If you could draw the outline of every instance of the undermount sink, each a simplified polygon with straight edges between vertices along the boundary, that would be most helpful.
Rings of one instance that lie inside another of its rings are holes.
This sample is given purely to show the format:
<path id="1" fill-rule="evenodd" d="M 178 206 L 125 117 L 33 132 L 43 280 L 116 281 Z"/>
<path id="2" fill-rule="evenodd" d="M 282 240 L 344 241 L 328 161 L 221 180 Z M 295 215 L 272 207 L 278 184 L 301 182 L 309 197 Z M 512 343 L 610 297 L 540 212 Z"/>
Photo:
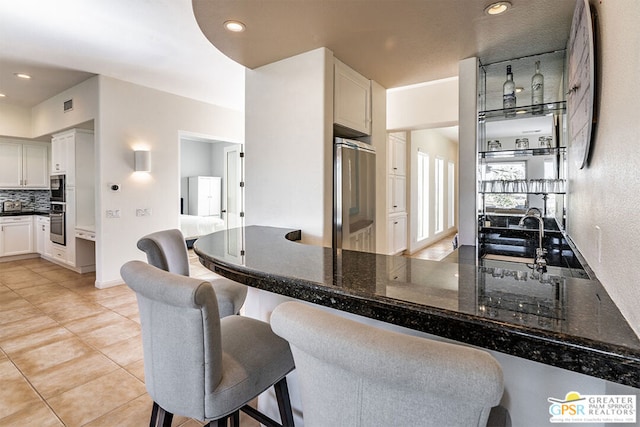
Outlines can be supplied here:
<path id="1" fill-rule="evenodd" d="M 534 264 L 535 260 L 532 258 L 503 255 L 493 254 L 485 254 L 482 258 L 484 259 L 500 261 L 513 262 L 527 264 Z"/>

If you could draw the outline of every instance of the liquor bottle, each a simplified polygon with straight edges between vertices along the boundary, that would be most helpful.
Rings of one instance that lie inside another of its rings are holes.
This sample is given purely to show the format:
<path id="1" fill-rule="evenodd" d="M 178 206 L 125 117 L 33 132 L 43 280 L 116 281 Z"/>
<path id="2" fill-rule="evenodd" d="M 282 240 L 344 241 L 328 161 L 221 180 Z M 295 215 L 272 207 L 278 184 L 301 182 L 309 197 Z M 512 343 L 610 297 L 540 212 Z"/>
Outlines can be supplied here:
<path id="1" fill-rule="evenodd" d="M 544 86 L 544 78 L 540 71 L 540 61 L 535 61 L 535 73 L 532 78 L 531 85 L 531 94 L 532 114 L 541 114 L 543 110 Z"/>
<path id="2" fill-rule="evenodd" d="M 503 85 L 503 108 L 507 117 L 515 116 L 516 99 L 515 92 L 515 85 L 510 65 L 508 64 L 506 74 L 507 72 L 507 79 Z"/>

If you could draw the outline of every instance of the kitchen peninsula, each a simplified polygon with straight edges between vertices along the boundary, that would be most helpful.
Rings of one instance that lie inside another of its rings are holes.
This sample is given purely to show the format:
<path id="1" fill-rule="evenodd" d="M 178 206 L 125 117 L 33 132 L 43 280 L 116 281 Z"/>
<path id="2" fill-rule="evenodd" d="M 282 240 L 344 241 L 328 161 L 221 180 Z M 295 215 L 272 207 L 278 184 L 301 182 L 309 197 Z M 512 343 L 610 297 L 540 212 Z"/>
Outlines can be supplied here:
<path id="1" fill-rule="evenodd" d="M 200 238 L 193 247 L 201 263 L 214 272 L 249 286 L 400 326 L 618 383 L 638 388 L 640 384 L 640 341 L 598 281 L 553 274 L 540 275 L 525 266 L 508 269 L 509 263 L 478 267 L 474 263 L 454 262 L 438 262 L 352 251 L 343 251 L 297 243 L 302 236 L 299 230 L 259 226 L 250 226 L 226 231 L 220 231 Z"/>

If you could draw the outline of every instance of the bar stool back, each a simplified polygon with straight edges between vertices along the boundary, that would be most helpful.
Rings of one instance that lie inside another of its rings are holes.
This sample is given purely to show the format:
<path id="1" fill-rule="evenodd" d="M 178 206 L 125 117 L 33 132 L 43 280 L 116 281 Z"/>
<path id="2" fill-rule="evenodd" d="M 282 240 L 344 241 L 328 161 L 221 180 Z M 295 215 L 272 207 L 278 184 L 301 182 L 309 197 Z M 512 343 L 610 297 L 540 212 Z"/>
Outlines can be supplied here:
<path id="1" fill-rule="evenodd" d="M 208 282 L 167 272 L 140 261 L 130 261 L 121 268 L 121 275 L 129 287 L 135 291 L 138 303 L 142 331 L 145 383 L 148 392 L 154 402 L 150 426 L 170 426 L 174 414 L 210 422 L 209 425 L 226 426 L 229 417 L 236 427 L 239 422 L 239 410 L 245 412 L 266 426 L 280 426 L 277 422 L 253 409 L 248 403 L 274 384 L 283 426 L 293 426 L 293 419 L 285 375 L 295 368 L 288 342 L 273 333 L 268 323 L 242 316 L 229 316 L 219 319 L 215 292 Z"/>
<path id="2" fill-rule="evenodd" d="M 166 271 L 188 277 L 190 273 L 187 245 L 181 231 L 177 229 L 171 229 L 152 233 L 140 238 L 136 245 L 139 249 L 146 253 L 149 264 Z M 243 285 L 221 277 L 209 281 L 215 289 L 218 300 L 220 317 L 225 317 L 229 315 L 238 314 L 246 298 L 247 292 L 247 287 Z"/>
<path id="3" fill-rule="evenodd" d="M 503 391 L 503 375 L 499 363 L 486 352 L 471 348 L 398 333 L 362 324 L 292 300 L 281 304 L 272 312 L 271 325 L 274 332 L 289 341 L 296 365 L 296 371 L 299 378 L 305 427 L 344 426 L 458 426 L 465 427 L 486 425 L 492 408 L 499 404 Z"/>

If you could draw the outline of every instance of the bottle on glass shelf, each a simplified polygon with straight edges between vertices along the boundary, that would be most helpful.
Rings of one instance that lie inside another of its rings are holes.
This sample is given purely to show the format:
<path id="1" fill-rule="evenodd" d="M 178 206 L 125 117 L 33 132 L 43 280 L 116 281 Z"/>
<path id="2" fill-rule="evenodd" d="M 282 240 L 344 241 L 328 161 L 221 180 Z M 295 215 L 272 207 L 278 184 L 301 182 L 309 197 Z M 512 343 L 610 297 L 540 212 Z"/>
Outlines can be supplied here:
<path id="1" fill-rule="evenodd" d="M 505 116 L 510 117 L 515 116 L 516 99 L 515 90 L 515 84 L 513 80 L 513 76 L 510 65 L 508 64 L 506 74 L 507 72 L 507 78 L 503 85 L 503 108 L 505 111 Z"/>
<path id="2" fill-rule="evenodd" d="M 543 110 L 544 86 L 544 78 L 540 71 L 540 61 L 535 61 L 535 73 L 532 78 L 531 85 L 531 94 L 532 114 L 541 114 Z"/>

